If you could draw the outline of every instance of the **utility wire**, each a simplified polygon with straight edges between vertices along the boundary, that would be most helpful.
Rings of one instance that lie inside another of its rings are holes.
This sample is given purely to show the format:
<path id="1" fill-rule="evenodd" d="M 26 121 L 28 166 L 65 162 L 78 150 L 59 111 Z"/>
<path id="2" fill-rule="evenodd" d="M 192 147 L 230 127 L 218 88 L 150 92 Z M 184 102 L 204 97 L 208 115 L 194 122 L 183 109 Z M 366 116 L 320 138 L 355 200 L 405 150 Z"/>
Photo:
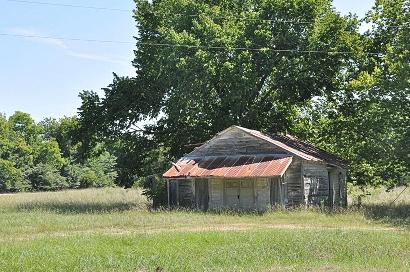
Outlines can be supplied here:
<path id="1" fill-rule="evenodd" d="M 135 44 L 147 46 L 168 47 L 194 49 L 234 50 L 239 51 L 268 51 L 281 53 L 294 53 L 309 54 L 313 53 L 320 54 L 356 54 L 355 52 L 349 51 L 336 51 L 314 50 L 287 49 L 279 49 L 268 47 L 255 48 L 249 47 L 236 47 L 216 46 L 196 45 L 180 44 L 160 43 L 138 42 L 111 40 L 84 39 L 79 38 L 75 38 L 52 36 L 28 35 L 22 34 L 0 33 L 0 36 L 7 36 L 23 38 L 51 39 L 56 40 L 68 41 L 91 42 L 95 43 L 122 44 Z M 381 56 L 385 54 L 383 53 L 369 52 L 364 52 L 363 54 L 368 55 Z"/>
<path id="2" fill-rule="evenodd" d="M 77 8 L 90 9 L 110 11 L 125 12 L 132 12 L 135 10 L 129 9 L 125 9 L 102 7 L 92 6 L 88 6 L 69 4 L 49 2 L 40 1 L 22 0 L 6 0 L 4 1 L 23 4 L 40 5 L 57 6 L 62 7 Z M 273 19 L 253 18 L 249 18 L 238 16 L 212 16 L 206 15 L 214 19 L 226 19 L 228 18 L 249 21 L 274 22 L 278 23 L 299 24 L 313 24 L 316 22 L 314 21 L 287 20 L 281 19 Z M 410 27 L 410 23 L 405 23 L 401 25 L 388 25 L 384 27 L 388 28 L 406 28 Z M 173 15 L 190 17 L 194 17 L 193 18 L 202 16 L 205 14 L 192 14 L 174 13 Z"/>
<path id="3" fill-rule="evenodd" d="M 136 42 L 126 41 L 105 40 L 88 39 L 74 38 L 63 37 L 53 36 L 48 36 L 32 35 L 20 34 L 4 33 L 0 33 L 0 36 L 7 36 L 25 38 L 47 39 L 52 40 L 73 41 L 88 42 L 103 43 L 124 44 L 136 44 Z"/>
<path id="4" fill-rule="evenodd" d="M 93 9 L 98 10 L 117 11 L 118 12 L 132 12 L 132 10 L 126 9 L 111 8 L 105 7 L 87 6 L 70 4 L 58 3 L 49 2 L 21 0 L 5 0 L 5 1 L 17 3 L 26 4 L 42 5 L 55 6 L 65 7 L 74 8 Z"/>

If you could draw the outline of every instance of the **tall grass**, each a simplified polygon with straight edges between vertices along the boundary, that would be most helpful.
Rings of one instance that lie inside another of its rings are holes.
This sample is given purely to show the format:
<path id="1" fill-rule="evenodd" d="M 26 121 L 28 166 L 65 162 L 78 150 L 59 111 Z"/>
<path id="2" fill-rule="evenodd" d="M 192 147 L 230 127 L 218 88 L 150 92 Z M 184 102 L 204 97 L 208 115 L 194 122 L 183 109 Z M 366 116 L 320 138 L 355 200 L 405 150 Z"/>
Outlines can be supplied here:
<path id="1" fill-rule="evenodd" d="M 146 198 L 142 196 L 140 190 L 102 189 L 9 195 L 0 195 L 0 271 L 152 271 L 159 266 L 168 271 L 299 271 L 303 270 L 322 271 L 402 271 L 409 270 L 410 243 L 408 218 L 406 214 L 405 204 L 390 206 L 366 203 L 362 208 L 353 207 L 346 210 L 326 211 L 315 208 L 280 209 L 263 213 L 243 213 L 223 211 L 206 213 L 188 210 L 164 210 L 152 211 Z"/>
<path id="2" fill-rule="evenodd" d="M 139 190 L 131 189 L 127 190 L 119 188 L 103 188 L 101 189 L 67 190 L 68 191 L 52 192 L 28 193 L 0 195 L 0 209 L 35 210 L 52 211 L 60 213 L 81 213 L 104 212 L 137 209 L 146 209 L 149 205 L 148 200 L 143 196 Z"/>

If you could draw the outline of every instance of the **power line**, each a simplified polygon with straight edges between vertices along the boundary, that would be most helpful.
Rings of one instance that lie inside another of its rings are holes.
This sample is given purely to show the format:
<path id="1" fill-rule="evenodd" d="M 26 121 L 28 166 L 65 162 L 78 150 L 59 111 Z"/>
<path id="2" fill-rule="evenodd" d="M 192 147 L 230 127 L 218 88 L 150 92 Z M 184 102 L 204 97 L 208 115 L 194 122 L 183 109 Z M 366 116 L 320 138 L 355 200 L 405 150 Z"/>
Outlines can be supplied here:
<path id="1" fill-rule="evenodd" d="M 109 40 L 86 39 L 76 38 L 63 37 L 53 36 L 30 35 L 22 34 L 2 33 L 1 34 L 0 32 L 0 36 L 7 36 L 24 38 L 28 38 L 45 39 L 52 40 L 71 41 L 88 42 L 103 43 L 124 44 L 136 44 L 136 42 L 127 41 Z"/>
<path id="2" fill-rule="evenodd" d="M 24 0 L 5 0 L 5 1 L 23 4 L 40 5 L 57 6 L 62 7 L 77 8 L 90 9 L 110 11 L 125 12 L 132 12 L 135 10 L 129 9 L 124 9 L 104 7 L 78 5 L 70 4 L 59 3 L 38 1 Z M 206 15 L 214 19 L 235 19 L 247 21 L 275 22 L 277 23 L 300 24 L 313 24 L 316 22 L 314 21 L 287 20 L 281 19 L 273 19 L 253 18 L 249 18 L 237 16 L 212 16 Z M 410 23 L 404 23 L 401 25 L 388 25 L 384 27 L 389 28 L 402 28 L 402 27 L 406 28 L 410 27 Z M 205 14 L 191 14 L 175 13 L 172 15 L 191 17 L 200 17 Z"/>
<path id="3" fill-rule="evenodd" d="M 23 4 L 43 5 L 64 7 L 75 8 L 92 9 L 99 10 L 115 11 L 119 12 L 132 12 L 132 10 L 126 9 L 111 8 L 105 7 L 88 6 L 69 4 L 57 3 L 49 2 L 21 0 L 5 0 L 5 1 Z"/>
<path id="4" fill-rule="evenodd" d="M 51 36 L 29 35 L 22 34 L 0 33 L 0 36 L 7 36 L 23 38 L 30 38 L 47 39 L 67 41 L 91 42 L 96 43 L 126 44 L 135 44 L 147 46 L 168 47 L 180 48 L 195 49 L 223 50 L 250 51 L 268 51 L 280 53 L 290 53 L 313 54 L 356 54 L 355 52 L 349 51 L 337 51 L 315 50 L 286 49 L 279 49 L 267 47 L 256 48 L 248 47 L 237 47 L 215 46 L 198 45 L 178 44 L 163 43 L 137 42 L 126 41 L 110 40 L 87 39 Z M 384 53 L 364 52 L 363 54 L 367 55 L 371 55 L 378 56 L 384 55 Z"/>
<path id="5" fill-rule="evenodd" d="M 235 19 L 247 21 L 253 21 L 272 22 L 280 23 L 297 24 L 312 24 L 315 22 L 313 21 L 304 21 L 294 20 L 274 19 L 252 18 L 241 17 L 237 16 L 209 16 L 210 18 L 215 19 Z M 175 15 L 179 16 L 196 17 L 200 17 L 204 15 L 205 14 L 193 14 L 189 15 L 180 13 L 177 13 L 173 15 Z"/>

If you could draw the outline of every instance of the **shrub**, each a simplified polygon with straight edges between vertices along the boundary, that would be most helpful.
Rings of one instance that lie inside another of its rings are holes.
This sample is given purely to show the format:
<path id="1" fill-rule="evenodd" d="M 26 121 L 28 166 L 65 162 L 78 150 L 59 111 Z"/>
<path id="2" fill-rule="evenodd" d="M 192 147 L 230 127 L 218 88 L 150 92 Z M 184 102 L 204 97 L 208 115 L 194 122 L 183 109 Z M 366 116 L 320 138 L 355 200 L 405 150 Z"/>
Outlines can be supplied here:
<path id="1" fill-rule="evenodd" d="M 96 157 L 91 158 L 84 163 L 86 164 L 82 165 L 76 164 L 67 166 L 66 170 L 70 186 L 70 187 L 75 188 L 103 187 L 109 187 L 115 185 L 115 180 L 117 176 L 117 172 L 115 170 L 115 162 L 116 158 L 107 152 L 103 152 L 103 153 Z"/>
<path id="2" fill-rule="evenodd" d="M 26 178 L 31 185 L 31 190 L 36 191 L 41 191 L 60 190 L 68 187 L 67 179 L 61 175 L 59 170 L 53 166 L 48 164 L 39 164 L 34 167 L 26 171 Z"/>
<path id="3" fill-rule="evenodd" d="M 166 182 L 158 176 L 156 176 L 152 175 L 144 178 L 138 179 L 140 180 L 136 184 L 143 189 L 143 193 L 142 194 L 144 195 L 149 199 L 153 201 L 154 208 L 156 208 L 167 205 L 168 198 L 167 197 L 167 191 Z"/>
<path id="4" fill-rule="evenodd" d="M 15 167 L 12 162 L 1 159 L 0 160 L 0 192 L 18 192 L 26 190 L 28 186 L 23 177 L 23 175 L 22 171 L 16 168 Z"/>

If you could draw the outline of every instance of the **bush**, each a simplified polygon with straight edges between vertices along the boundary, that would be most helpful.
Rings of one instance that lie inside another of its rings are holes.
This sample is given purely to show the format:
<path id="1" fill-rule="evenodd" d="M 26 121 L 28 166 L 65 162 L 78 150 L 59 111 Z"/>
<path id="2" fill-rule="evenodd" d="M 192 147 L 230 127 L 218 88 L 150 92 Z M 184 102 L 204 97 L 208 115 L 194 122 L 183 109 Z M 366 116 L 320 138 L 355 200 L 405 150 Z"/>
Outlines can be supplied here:
<path id="1" fill-rule="evenodd" d="M 0 160 L 0 192 L 17 192 L 24 191 L 26 190 L 28 186 L 23 177 L 23 175 L 22 171 L 14 167 L 13 163 L 12 162 L 1 159 Z"/>
<path id="2" fill-rule="evenodd" d="M 97 157 L 94 157 L 86 161 L 84 165 L 75 164 L 67 166 L 67 174 L 70 185 L 70 187 L 75 188 L 104 187 L 111 187 L 115 185 L 115 180 L 117 176 L 117 172 L 115 170 L 115 162 L 116 158 L 107 152 L 104 152 Z"/>
<path id="3" fill-rule="evenodd" d="M 162 206 L 166 206 L 168 201 L 167 193 L 167 189 L 166 182 L 158 176 L 156 176 L 152 175 L 144 178 L 141 178 L 138 183 L 137 183 L 139 187 L 143 188 L 143 192 L 142 194 L 144 195 L 149 199 L 153 201 L 154 208 L 158 208 Z"/>
<path id="4" fill-rule="evenodd" d="M 31 190 L 36 191 L 41 191 L 60 190 L 68 187 L 67 179 L 61 175 L 59 170 L 53 166 L 48 164 L 39 164 L 34 167 L 26 171 L 26 178 L 31 185 Z"/>

